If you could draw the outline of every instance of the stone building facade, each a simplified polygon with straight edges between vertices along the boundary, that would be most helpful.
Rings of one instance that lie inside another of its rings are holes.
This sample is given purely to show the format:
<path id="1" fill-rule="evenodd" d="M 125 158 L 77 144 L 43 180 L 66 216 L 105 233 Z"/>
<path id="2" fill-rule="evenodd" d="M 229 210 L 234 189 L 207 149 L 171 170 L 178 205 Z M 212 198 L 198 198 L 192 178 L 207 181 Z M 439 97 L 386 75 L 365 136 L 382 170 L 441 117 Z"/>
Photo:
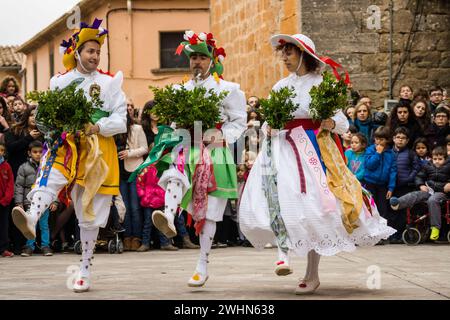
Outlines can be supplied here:
<path id="1" fill-rule="evenodd" d="M 226 0 L 213 0 L 211 4 L 211 29 L 220 43 L 227 51 L 227 58 L 225 62 L 225 78 L 239 82 L 248 95 L 266 96 L 274 83 L 286 73 L 279 59 L 270 47 L 268 41 L 271 35 L 277 33 L 304 33 L 312 38 L 320 55 L 327 55 L 344 65 L 349 72 L 355 89 L 370 96 L 377 107 L 382 107 L 384 101 L 389 95 L 389 50 L 391 23 L 390 0 L 244 0 L 240 1 Z M 397 99 L 399 88 L 403 84 L 409 84 L 415 90 L 437 85 L 450 89 L 450 0 L 394 0 L 392 10 L 393 47 L 392 52 L 392 79 L 398 74 L 392 89 L 393 96 Z"/>

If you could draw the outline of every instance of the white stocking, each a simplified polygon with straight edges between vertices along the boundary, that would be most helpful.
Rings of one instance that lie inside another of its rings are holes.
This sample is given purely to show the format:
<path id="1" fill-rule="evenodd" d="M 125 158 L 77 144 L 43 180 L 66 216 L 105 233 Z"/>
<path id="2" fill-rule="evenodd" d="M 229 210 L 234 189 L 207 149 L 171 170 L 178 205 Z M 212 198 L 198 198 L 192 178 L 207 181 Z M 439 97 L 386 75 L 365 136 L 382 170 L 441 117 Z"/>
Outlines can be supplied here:
<path id="1" fill-rule="evenodd" d="M 177 211 L 182 199 L 183 194 L 182 189 L 183 186 L 180 180 L 175 178 L 171 178 L 167 183 L 165 195 L 165 215 L 169 217 L 171 216 L 175 217 Z"/>
<path id="2" fill-rule="evenodd" d="M 196 271 L 203 274 L 207 274 L 207 268 L 208 258 L 216 230 L 216 222 L 211 220 L 206 220 L 205 224 L 200 234 L 199 240 L 200 244 L 200 256 L 197 265 Z"/>
<path id="3" fill-rule="evenodd" d="M 281 250 L 279 246 L 277 247 L 278 251 L 278 260 L 280 261 L 284 261 L 288 266 L 289 264 L 289 251 L 287 252 L 283 252 L 285 251 Z"/>
<path id="4" fill-rule="evenodd" d="M 312 250 L 308 252 L 307 267 L 307 268 L 304 280 L 308 280 L 319 279 L 318 273 L 318 269 L 320 260 L 320 255 L 313 250 Z"/>
<path id="5" fill-rule="evenodd" d="M 96 242 L 99 231 L 99 228 L 97 228 L 90 230 L 84 228 L 80 228 L 80 238 L 82 245 L 82 256 L 80 268 L 80 275 L 83 277 L 90 277 L 90 269 L 92 265 L 91 261 L 92 261 Z"/>
<path id="6" fill-rule="evenodd" d="M 37 217 L 37 221 L 38 221 L 42 214 L 47 210 L 50 205 L 56 198 L 53 194 L 48 192 L 44 191 L 37 190 L 33 195 L 30 206 L 30 214 L 33 216 Z"/>

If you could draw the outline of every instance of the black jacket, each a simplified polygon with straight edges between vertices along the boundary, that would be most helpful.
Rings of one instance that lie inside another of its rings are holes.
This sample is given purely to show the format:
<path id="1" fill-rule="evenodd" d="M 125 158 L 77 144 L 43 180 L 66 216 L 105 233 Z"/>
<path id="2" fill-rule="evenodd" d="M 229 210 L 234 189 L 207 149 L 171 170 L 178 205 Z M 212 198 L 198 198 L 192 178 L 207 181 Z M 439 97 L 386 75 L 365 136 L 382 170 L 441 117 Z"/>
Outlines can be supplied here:
<path id="1" fill-rule="evenodd" d="M 444 188 L 445 184 L 450 182 L 450 161 L 447 161 L 443 166 L 438 168 L 433 165 L 431 161 L 429 163 L 425 163 L 420 171 L 417 175 L 415 181 L 416 185 L 419 187 L 426 184 L 436 192 L 444 192 Z"/>

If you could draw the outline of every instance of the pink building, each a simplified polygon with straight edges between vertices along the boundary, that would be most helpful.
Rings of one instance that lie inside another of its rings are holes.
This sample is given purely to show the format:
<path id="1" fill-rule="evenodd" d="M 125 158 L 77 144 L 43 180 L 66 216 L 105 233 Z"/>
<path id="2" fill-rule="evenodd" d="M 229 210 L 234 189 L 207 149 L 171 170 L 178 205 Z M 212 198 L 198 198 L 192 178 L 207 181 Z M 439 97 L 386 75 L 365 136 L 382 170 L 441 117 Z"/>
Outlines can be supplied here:
<path id="1" fill-rule="evenodd" d="M 189 72 L 187 59 L 182 56 L 177 56 L 173 53 L 181 40 L 185 30 L 191 29 L 197 31 L 209 31 L 209 0 L 192 0 L 188 1 L 178 0 L 83 0 L 77 5 L 80 9 L 82 20 L 91 23 L 95 17 L 103 20 L 102 27 L 107 28 L 110 33 L 102 49 L 100 69 L 114 73 L 120 70 L 125 74 L 124 90 L 128 97 L 132 98 L 137 107 L 142 107 L 152 96 L 149 86 L 163 86 L 167 84 L 180 82 Z M 22 66 L 22 72 L 24 76 L 25 91 L 40 90 L 48 89 L 50 77 L 56 74 L 65 72 L 62 62 L 62 57 L 59 52 L 59 44 L 64 39 L 68 39 L 73 32 L 67 28 L 67 22 L 73 20 L 74 11 L 65 14 L 18 48 L 18 52 L 22 52 L 25 56 Z"/>

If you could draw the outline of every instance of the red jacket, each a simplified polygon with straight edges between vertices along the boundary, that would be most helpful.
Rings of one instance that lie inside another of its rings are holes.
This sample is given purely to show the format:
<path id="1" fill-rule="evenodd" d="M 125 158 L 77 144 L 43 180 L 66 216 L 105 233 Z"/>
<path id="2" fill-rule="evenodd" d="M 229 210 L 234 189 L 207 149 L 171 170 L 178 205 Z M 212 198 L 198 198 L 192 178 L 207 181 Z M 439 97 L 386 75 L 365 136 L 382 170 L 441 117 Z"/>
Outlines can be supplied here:
<path id="1" fill-rule="evenodd" d="M 0 205 L 4 206 L 4 207 L 8 206 L 11 202 L 13 198 L 14 194 L 14 178 L 12 170 L 10 165 L 5 161 L 4 162 L 0 164 Z"/>
<path id="2" fill-rule="evenodd" d="M 157 176 L 157 170 L 154 165 L 150 165 L 142 171 L 141 175 L 138 175 L 136 184 L 137 188 L 137 193 L 140 199 L 140 203 L 142 207 L 159 208 L 164 206 L 165 198 L 165 191 L 158 185 L 159 179 Z"/>

